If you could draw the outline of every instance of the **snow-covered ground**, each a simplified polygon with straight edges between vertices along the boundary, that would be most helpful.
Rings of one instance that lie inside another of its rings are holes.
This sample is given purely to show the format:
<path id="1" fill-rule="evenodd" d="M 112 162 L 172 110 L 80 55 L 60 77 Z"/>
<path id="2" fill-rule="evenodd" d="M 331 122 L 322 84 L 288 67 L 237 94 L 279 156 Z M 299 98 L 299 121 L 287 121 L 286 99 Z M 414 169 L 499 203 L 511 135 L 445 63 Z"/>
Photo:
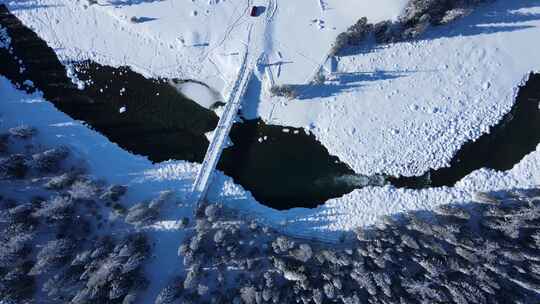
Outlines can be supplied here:
<path id="1" fill-rule="evenodd" d="M 266 92 L 248 89 L 248 96 L 261 96 L 261 101 L 251 97 L 244 113 L 277 124 L 305 127 L 315 135 L 328 150 L 361 174 L 381 173 L 415 175 L 447 165 L 452 156 L 465 141 L 477 138 L 509 111 L 514 101 L 517 86 L 523 82 L 530 71 L 539 71 L 540 2 L 530 0 L 499 1 L 481 7 L 469 17 L 450 25 L 430 30 L 421 41 L 381 46 L 339 58 L 323 86 L 299 86 L 300 99 L 291 100 L 270 98 Z M 105 0 L 86 9 L 83 1 L 59 0 L 38 0 L 34 1 L 4 1 L 13 12 L 52 46 L 63 60 L 92 59 L 105 64 L 130 66 L 146 75 L 201 80 L 217 90 L 227 93 L 227 85 L 235 79 L 245 46 L 248 26 L 247 1 L 232 0 L 222 1 L 141 1 L 132 5 L 105 5 Z M 421 190 L 401 190 L 390 187 L 361 189 L 312 209 L 297 209 L 281 212 L 262 206 L 247 192 L 220 173 L 209 194 L 210 199 L 224 202 L 290 232 L 325 238 L 356 226 L 373 224 L 378 216 L 414 209 L 429 209 L 439 204 L 469 201 L 474 190 L 489 190 L 540 185 L 540 147 L 508 172 L 476 171 L 453 187 Z M 397 17 L 405 1 L 337 1 L 257 1 L 253 3 L 276 11 L 265 12 L 255 33 L 256 47 L 250 48 L 253 57 L 266 62 L 256 75 L 261 82 L 267 82 L 270 74 L 276 83 L 305 84 L 325 58 L 335 36 L 362 16 L 366 16 L 373 22 Z M 25 123 L 42 129 L 41 136 L 52 144 L 67 144 L 86 158 L 91 171 L 113 183 L 136 185 L 139 192 L 174 188 L 187 197 L 198 166 L 181 160 L 153 165 L 147 159 L 127 153 L 101 136 L 56 110 L 38 96 L 28 96 L 16 90 L 3 78 L 0 84 L 2 123 L 9 126 Z M 172 222 L 163 222 L 163 229 L 174 227 Z M 130 21 L 132 15 L 139 18 L 137 24 Z"/>
<path id="2" fill-rule="evenodd" d="M 200 83 L 196 82 L 186 82 L 178 84 L 173 84 L 177 89 L 181 93 L 188 98 L 192 100 L 196 100 L 199 104 L 208 109 L 209 109 L 217 102 L 222 101 L 221 97 L 209 88 Z"/>
<path id="3" fill-rule="evenodd" d="M 266 37 L 265 49 L 269 62 L 274 63 L 281 60 L 289 62 L 281 75 L 285 82 L 301 82 L 312 74 L 328 52 L 335 37 L 362 16 L 378 21 L 395 18 L 400 12 L 406 0 L 383 0 L 374 5 L 369 1 L 353 1 L 345 3 L 339 0 L 304 0 L 290 1 L 268 0 L 176 0 L 154 1 L 121 1 L 99 0 L 97 5 L 89 6 L 86 0 L 43 0 L 25 1 L 3 0 L 8 6 L 25 24 L 29 25 L 54 48 L 63 59 L 93 59 L 104 64 L 117 65 L 128 65 L 149 76 L 166 76 L 203 81 L 219 91 L 225 88 L 227 83 L 233 78 L 241 58 L 250 19 L 249 12 L 252 6 L 265 7 L 258 18 L 265 19 L 268 14 L 268 29 L 259 35 Z M 131 21 L 134 16 L 138 22 Z"/>
<path id="4" fill-rule="evenodd" d="M 300 99 L 277 103 L 275 98 L 263 98 L 255 114 L 272 123 L 310 128 L 321 143 L 358 173 L 369 175 L 380 173 L 395 175 L 421 175 L 430 168 L 436 169 L 447 165 L 460 146 L 466 141 L 477 138 L 500 120 L 509 111 L 515 100 L 516 87 L 523 82 L 531 71 L 540 71 L 540 58 L 538 54 L 540 47 L 540 1 L 517 0 L 513 1 L 498 1 L 480 8 L 473 14 L 456 23 L 433 29 L 420 41 L 387 45 L 361 51 L 356 55 L 340 57 L 333 78 L 324 85 L 299 89 Z"/>

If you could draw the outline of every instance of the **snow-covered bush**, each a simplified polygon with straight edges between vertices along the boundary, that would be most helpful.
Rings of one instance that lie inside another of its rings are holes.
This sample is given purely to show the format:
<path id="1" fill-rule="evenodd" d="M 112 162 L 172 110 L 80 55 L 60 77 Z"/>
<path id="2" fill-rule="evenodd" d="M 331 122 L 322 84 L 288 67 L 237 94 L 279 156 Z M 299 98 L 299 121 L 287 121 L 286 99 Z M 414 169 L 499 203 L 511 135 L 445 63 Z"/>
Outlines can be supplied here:
<path id="1" fill-rule="evenodd" d="M 27 159 L 25 155 L 19 154 L 14 154 L 4 158 L 0 158 L 0 179 L 13 178 L 18 178 L 20 179 L 25 177 L 27 173 L 29 168 L 27 164 Z"/>
<path id="2" fill-rule="evenodd" d="M 0 223 L 15 224 L 30 224 L 33 222 L 28 218 L 32 212 L 33 208 L 32 204 L 28 203 L 18 203 L 15 201 L 9 200 L 5 200 L 7 201 L 2 203 L 5 204 L 5 208 L 1 208 L 5 210 L 0 210 Z"/>
<path id="3" fill-rule="evenodd" d="M 170 304 L 174 303 L 181 297 L 183 289 L 183 279 L 180 277 L 174 277 L 169 284 L 160 291 L 154 303 L 155 304 Z"/>
<path id="4" fill-rule="evenodd" d="M 52 300 L 59 301 L 64 300 L 67 296 L 74 297 L 80 287 L 79 280 L 80 276 L 85 269 L 82 267 L 68 267 L 63 269 L 58 273 L 51 277 L 43 283 L 42 291 L 46 293 L 48 298 Z"/>
<path id="5" fill-rule="evenodd" d="M 18 234 L 4 235 L 2 238 L 2 243 L 0 243 L 0 267 L 12 267 L 21 264 L 29 253 L 29 241 L 32 239 L 33 235 L 29 233 L 22 234 Z"/>
<path id="6" fill-rule="evenodd" d="M 72 198 L 78 200 L 90 200 L 96 198 L 100 190 L 98 186 L 92 181 L 88 179 L 81 179 L 83 180 L 78 180 L 73 183 L 68 191 Z"/>
<path id="7" fill-rule="evenodd" d="M 0 26 L 0 49 L 9 49 L 11 46 L 11 38 L 8 33 L 6 28 Z"/>
<path id="8" fill-rule="evenodd" d="M 35 128 L 28 125 L 22 125 L 15 127 L 11 128 L 8 130 L 11 135 L 12 136 L 17 138 L 26 139 L 33 137 L 37 132 Z"/>
<path id="9" fill-rule="evenodd" d="M 310 260 L 312 258 L 313 254 L 312 247 L 307 244 L 300 244 L 297 249 L 292 250 L 290 253 L 294 258 L 305 263 L 306 262 Z"/>
<path id="10" fill-rule="evenodd" d="M 270 94 L 271 92 L 272 96 L 285 97 L 289 99 L 295 99 L 298 95 L 298 94 L 294 88 L 290 85 L 275 85 L 277 86 L 272 86 L 270 89 Z"/>
<path id="11" fill-rule="evenodd" d="M 127 191 L 127 187 L 126 186 L 118 185 L 111 185 L 106 189 L 100 197 L 102 200 L 106 200 L 114 202 L 118 201 Z"/>
<path id="12" fill-rule="evenodd" d="M 126 223 L 138 226 L 142 226 L 152 224 L 158 217 L 159 211 L 154 208 L 149 208 L 148 203 L 139 203 L 128 209 L 127 214 L 125 218 Z"/>
<path id="13" fill-rule="evenodd" d="M 65 239 L 64 238 L 50 241 L 41 248 L 37 255 L 36 262 L 28 274 L 34 275 L 38 275 L 43 273 L 51 269 L 62 265 L 66 263 L 69 259 L 71 255 L 76 247 L 74 240 L 70 239 Z"/>
<path id="14" fill-rule="evenodd" d="M 69 150 L 65 147 L 59 147 L 57 148 L 50 149 L 43 152 L 32 155 L 31 166 L 35 169 L 41 172 L 47 172 L 45 173 L 53 172 L 57 172 L 60 168 L 61 162 L 66 159 L 69 154 Z"/>
<path id="15" fill-rule="evenodd" d="M 205 209 L 205 215 L 210 222 L 214 221 L 217 217 L 221 215 L 221 210 L 222 206 L 217 204 L 209 204 Z"/>
<path id="16" fill-rule="evenodd" d="M 67 172 L 57 176 L 52 177 L 46 182 L 44 186 L 46 189 L 55 190 L 61 190 L 66 188 L 72 185 L 72 184 L 76 179 L 77 177 L 75 173 L 71 172 Z"/>
<path id="17" fill-rule="evenodd" d="M 41 207 L 32 214 L 36 217 L 39 217 L 54 221 L 60 221 L 72 217 L 75 211 L 74 204 L 72 198 L 68 196 L 57 196 L 43 203 Z"/>
<path id="18" fill-rule="evenodd" d="M 441 24 L 447 24 L 453 22 L 466 16 L 471 13 L 472 9 L 468 8 L 456 8 L 450 10 L 446 12 L 442 19 L 440 21 Z"/>
<path id="19" fill-rule="evenodd" d="M 341 33 L 337 36 L 335 41 L 330 52 L 330 56 L 336 55 L 344 48 L 348 46 L 357 45 L 364 41 L 371 32 L 373 25 L 369 23 L 366 17 L 362 17 L 353 25 L 348 28 L 345 32 Z"/>
<path id="20" fill-rule="evenodd" d="M 163 204 L 173 197 L 174 192 L 169 190 L 165 191 L 161 191 L 158 196 L 158 197 L 150 201 L 150 203 L 148 205 L 149 208 L 153 209 L 158 210 L 161 208 Z"/>
<path id="21" fill-rule="evenodd" d="M 35 281 L 33 277 L 27 275 L 28 265 L 22 265 L 12 268 L 9 272 L 5 272 L 0 278 L 0 297 L 1 295 L 0 303 L 4 304 L 31 303 L 35 290 Z"/>
<path id="22" fill-rule="evenodd" d="M 125 218 L 125 222 L 139 227 L 152 224 L 158 219 L 162 205 L 173 196 L 173 191 L 162 191 L 158 197 L 154 199 L 149 202 L 142 202 L 135 205 L 128 209 Z"/>
<path id="23" fill-rule="evenodd" d="M 7 134 L 0 134 L 0 153 L 4 153 L 8 151 L 9 141 L 9 135 Z"/>
<path id="24" fill-rule="evenodd" d="M 294 247 L 294 242 L 290 240 L 290 239 L 284 236 L 280 236 L 279 238 L 278 236 L 274 242 L 272 242 L 272 249 L 273 247 L 275 253 L 278 254 L 286 252 Z"/>

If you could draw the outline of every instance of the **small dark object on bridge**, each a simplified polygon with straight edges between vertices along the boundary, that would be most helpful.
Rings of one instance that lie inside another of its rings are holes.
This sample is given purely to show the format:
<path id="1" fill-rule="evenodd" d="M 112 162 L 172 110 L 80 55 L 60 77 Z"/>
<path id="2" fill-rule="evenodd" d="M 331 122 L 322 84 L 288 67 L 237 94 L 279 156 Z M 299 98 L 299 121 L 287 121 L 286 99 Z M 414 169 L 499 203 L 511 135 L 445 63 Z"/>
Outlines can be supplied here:
<path id="1" fill-rule="evenodd" d="M 256 17 L 258 16 L 258 12 L 259 10 L 257 6 L 253 6 L 251 9 L 250 14 L 251 17 Z"/>

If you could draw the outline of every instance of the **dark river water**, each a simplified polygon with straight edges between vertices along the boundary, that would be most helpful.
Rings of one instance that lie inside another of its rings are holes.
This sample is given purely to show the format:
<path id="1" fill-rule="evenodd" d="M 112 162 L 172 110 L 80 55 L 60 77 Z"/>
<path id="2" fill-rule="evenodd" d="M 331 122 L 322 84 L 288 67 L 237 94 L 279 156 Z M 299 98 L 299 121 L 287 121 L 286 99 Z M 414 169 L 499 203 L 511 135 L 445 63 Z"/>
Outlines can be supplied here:
<path id="1" fill-rule="evenodd" d="M 235 124 L 230 135 L 234 145 L 224 151 L 218 168 L 252 193 L 261 203 L 277 209 L 287 209 L 295 207 L 314 207 L 331 198 L 339 197 L 354 190 L 368 185 L 379 186 L 389 183 L 397 187 L 420 188 L 443 186 L 450 186 L 474 170 L 484 167 L 500 170 L 508 170 L 527 154 L 533 151 L 540 140 L 540 113 L 538 106 L 540 95 L 540 75 L 531 75 L 530 80 L 520 90 L 515 105 L 510 113 L 486 135 L 463 146 L 455 156 L 449 168 L 433 170 L 420 177 L 406 177 L 364 176 L 356 173 L 334 156 L 312 136 L 300 129 L 266 124 L 259 120 L 250 120 Z M 57 108 L 75 119 L 82 120 L 123 148 L 136 154 L 144 155 L 156 163 L 171 159 L 201 162 L 208 145 L 205 133 L 214 129 L 219 119 L 215 114 L 178 93 L 169 83 L 169 79 L 148 79 L 126 67 L 114 68 L 91 62 L 72 63 L 76 68 L 78 78 L 88 84 L 80 91 L 67 76 L 64 65 L 60 62 L 52 49 L 34 33 L 23 25 L 0 5 L 0 25 L 5 27 L 12 38 L 13 53 L 0 48 L 0 73 L 30 91 L 22 83 L 29 78 Z"/>

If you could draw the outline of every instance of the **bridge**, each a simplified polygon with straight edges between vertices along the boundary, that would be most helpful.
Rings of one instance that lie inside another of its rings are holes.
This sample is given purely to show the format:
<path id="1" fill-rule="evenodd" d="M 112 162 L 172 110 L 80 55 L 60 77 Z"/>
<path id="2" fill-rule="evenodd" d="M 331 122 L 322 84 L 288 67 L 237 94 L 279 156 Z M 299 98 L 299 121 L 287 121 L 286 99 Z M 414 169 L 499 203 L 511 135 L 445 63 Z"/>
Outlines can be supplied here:
<path id="1" fill-rule="evenodd" d="M 242 102 L 242 98 L 252 76 L 253 71 L 252 64 L 248 55 L 247 47 L 244 56 L 238 76 L 235 82 L 234 82 L 223 112 L 220 118 L 209 145 L 203 162 L 201 166 L 192 189 L 192 202 L 198 205 L 205 200 L 209 186 L 212 181 L 212 177 L 223 150 L 226 146 L 228 137 L 230 131 Z"/>

